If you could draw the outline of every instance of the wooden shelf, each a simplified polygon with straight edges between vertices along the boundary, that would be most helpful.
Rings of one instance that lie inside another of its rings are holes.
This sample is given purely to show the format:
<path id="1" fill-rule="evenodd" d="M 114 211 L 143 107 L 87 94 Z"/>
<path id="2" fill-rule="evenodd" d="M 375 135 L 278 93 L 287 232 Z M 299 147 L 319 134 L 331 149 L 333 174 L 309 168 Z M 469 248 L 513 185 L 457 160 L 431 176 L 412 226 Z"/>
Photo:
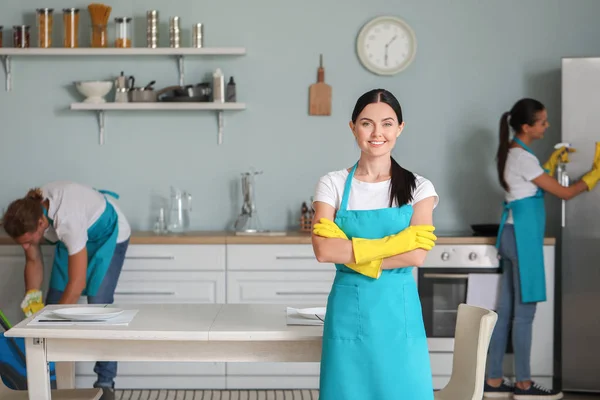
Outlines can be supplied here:
<path id="1" fill-rule="evenodd" d="M 159 56 L 184 56 L 235 55 L 246 55 L 246 48 L 240 48 L 217 47 L 213 48 L 143 48 L 138 48 L 0 48 L 0 56 L 150 56 L 154 55 Z"/>
<path id="2" fill-rule="evenodd" d="M 112 102 L 100 103 L 72 103 L 70 109 L 74 111 L 94 111 L 98 114 L 99 137 L 100 146 L 105 143 L 105 112 L 110 111 L 187 111 L 217 111 L 218 125 L 218 137 L 217 141 L 219 145 L 222 144 L 224 123 L 223 112 L 227 111 L 244 110 L 247 106 L 243 103 L 235 103 L 195 102 L 178 102 L 116 103 Z"/>
<path id="3" fill-rule="evenodd" d="M 172 111 L 179 110 L 242 110 L 246 108 L 245 103 L 228 103 L 200 102 L 155 102 L 117 103 L 112 102 L 100 103 L 85 103 L 72 103 L 70 109 L 73 110 L 98 111 L 116 111 L 121 110 L 125 111 L 164 110 L 168 110 Z"/>

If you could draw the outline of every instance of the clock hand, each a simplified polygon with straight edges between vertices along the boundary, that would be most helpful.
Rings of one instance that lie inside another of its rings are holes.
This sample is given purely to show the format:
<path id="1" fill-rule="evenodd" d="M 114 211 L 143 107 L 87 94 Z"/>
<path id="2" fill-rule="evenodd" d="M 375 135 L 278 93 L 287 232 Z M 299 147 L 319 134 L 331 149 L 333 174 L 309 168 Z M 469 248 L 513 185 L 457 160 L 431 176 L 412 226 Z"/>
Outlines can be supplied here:
<path id="1" fill-rule="evenodd" d="M 386 45 L 386 49 L 397 37 L 397 35 L 395 35 Z"/>

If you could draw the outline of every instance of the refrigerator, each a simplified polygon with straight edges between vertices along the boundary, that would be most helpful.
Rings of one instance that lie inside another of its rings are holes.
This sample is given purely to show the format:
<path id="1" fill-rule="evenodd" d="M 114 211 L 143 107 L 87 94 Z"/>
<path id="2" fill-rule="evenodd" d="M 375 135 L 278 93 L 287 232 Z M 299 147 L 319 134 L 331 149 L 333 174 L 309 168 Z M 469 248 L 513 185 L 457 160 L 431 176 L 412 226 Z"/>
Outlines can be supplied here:
<path id="1" fill-rule="evenodd" d="M 560 320 L 560 370 L 558 374 L 564 391 L 600 392 L 600 183 L 593 191 L 585 192 L 573 199 L 562 202 L 561 231 L 559 246 L 560 252 L 560 281 L 559 288 L 561 303 L 559 312 Z M 562 141 L 571 143 L 578 151 L 569 157 L 571 162 L 567 164 L 567 174 L 571 182 L 577 180 L 591 168 L 595 152 L 595 142 L 600 142 L 600 58 L 562 58 L 561 78 L 562 82 L 561 129 Z"/>

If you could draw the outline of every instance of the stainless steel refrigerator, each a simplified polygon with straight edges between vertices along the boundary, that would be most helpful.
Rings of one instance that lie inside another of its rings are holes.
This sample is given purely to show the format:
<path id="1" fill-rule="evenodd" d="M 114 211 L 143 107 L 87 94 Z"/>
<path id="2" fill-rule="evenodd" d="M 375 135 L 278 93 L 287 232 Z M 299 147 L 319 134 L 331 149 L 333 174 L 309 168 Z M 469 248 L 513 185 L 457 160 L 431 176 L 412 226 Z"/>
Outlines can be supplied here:
<path id="1" fill-rule="evenodd" d="M 561 256 L 561 279 L 559 289 L 561 293 L 561 358 L 559 375 L 561 378 L 563 390 L 600 392 L 600 184 L 595 189 L 563 203 L 562 212 L 562 225 L 560 246 Z M 580 177 L 591 168 L 595 150 L 595 142 L 600 142 L 600 57 L 596 58 L 563 58 L 562 66 L 562 141 L 571 143 L 577 150 L 570 158 L 571 162 L 567 165 L 567 174 L 572 182 Z"/>

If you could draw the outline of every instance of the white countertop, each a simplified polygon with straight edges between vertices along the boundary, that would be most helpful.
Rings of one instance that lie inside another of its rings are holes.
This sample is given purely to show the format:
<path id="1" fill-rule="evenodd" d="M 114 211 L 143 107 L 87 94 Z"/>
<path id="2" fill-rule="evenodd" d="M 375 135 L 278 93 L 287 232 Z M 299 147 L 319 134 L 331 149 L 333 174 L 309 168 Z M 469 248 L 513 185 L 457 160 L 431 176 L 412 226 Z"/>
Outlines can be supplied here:
<path id="1" fill-rule="evenodd" d="M 39 337 L 51 339 L 64 339 L 141 340 L 190 341 L 252 341 L 321 340 L 323 326 L 309 326 L 287 325 L 286 318 L 286 305 L 258 304 L 115 304 L 111 306 L 129 310 L 133 309 L 140 310 L 128 326 L 106 325 L 26 326 L 34 317 L 29 317 L 16 325 L 5 334 L 9 337 Z M 47 310 L 78 306 L 76 305 L 54 305 L 43 308 Z"/>

